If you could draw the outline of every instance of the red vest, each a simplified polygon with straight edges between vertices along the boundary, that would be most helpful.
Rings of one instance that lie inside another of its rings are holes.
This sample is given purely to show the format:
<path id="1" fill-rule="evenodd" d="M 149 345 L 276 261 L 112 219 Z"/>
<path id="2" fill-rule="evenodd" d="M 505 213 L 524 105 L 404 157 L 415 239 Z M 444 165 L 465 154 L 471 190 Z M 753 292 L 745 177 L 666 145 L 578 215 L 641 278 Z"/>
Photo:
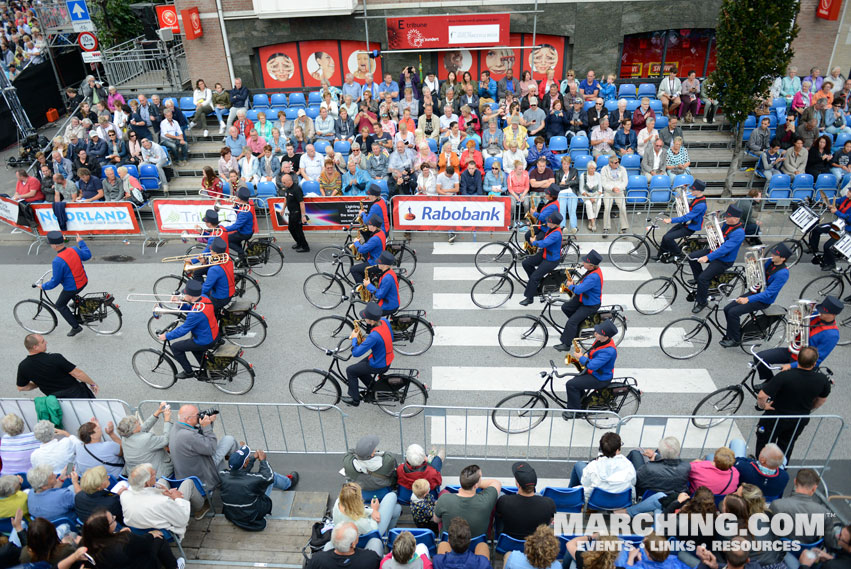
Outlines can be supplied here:
<path id="1" fill-rule="evenodd" d="M 382 251 L 386 249 L 386 233 L 380 229 L 376 231 L 374 235 L 379 237 L 381 241 L 382 245 Z"/>
<path id="2" fill-rule="evenodd" d="M 255 207 L 253 202 L 249 202 L 249 210 L 252 216 L 253 220 L 253 233 L 256 233 L 255 234 L 259 231 L 257 217 Z"/>
<path id="3" fill-rule="evenodd" d="M 385 349 L 385 361 L 387 366 L 391 366 L 394 356 L 392 341 L 392 332 L 386 320 L 382 319 L 374 329 L 374 330 L 378 332 L 383 342 Z M 369 361 L 373 361 L 373 356 L 372 353 L 369 357 Z"/>
<path id="4" fill-rule="evenodd" d="M 848 212 L 851 207 L 851 199 L 844 198 L 838 203 L 837 208 L 838 212 L 844 213 Z"/>
<path id="5" fill-rule="evenodd" d="M 821 321 L 820 317 L 817 316 L 810 321 L 809 332 L 809 337 L 812 337 L 817 334 L 824 331 L 834 329 L 839 330 L 835 320 L 829 323 Z M 797 361 L 798 357 L 798 354 L 790 350 L 790 356 L 793 361 Z"/>
<path id="6" fill-rule="evenodd" d="M 741 227 L 741 222 L 735 225 L 728 225 L 723 231 L 723 235 L 726 241 L 726 239 L 729 233 Z"/>
<path id="7" fill-rule="evenodd" d="M 226 276 L 228 283 L 228 293 L 229 297 L 233 297 L 235 293 L 235 283 L 234 264 L 233 259 L 229 259 L 227 262 L 222 264 L 221 266 Z"/>
<path id="8" fill-rule="evenodd" d="M 204 305 L 202 313 L 207 319 L 214 340 L 219 337 L 219 325 L 216 318 L 214 306 L 209 298 L 203 295 L 198 302 L 199 303 Z"/>
<path id="9" fill-rule="evenodd" d="M 601 300 L 602 301 L 603 275 L 601 270 L 598 266 L 597 268 L 591 271 L 586 272 L 581 278 L 579 282 L 581 283 L 587 276 L 594 273 L 598 274 L 600 280 Z M 583 298 L 583 294 L 579 294 L 579 300 L 581 304 Z"/>
<path id="10" fill-rule="evenodd" d="M 215 236 L 214 233 L 216 233 L 219 226 L 211 230 L 212 229 L 203 229 L 204 234 L 211 235 L 207 240 L 208 247 L 211 245 L 213 240 L 217 237 L 221 238 L 225 243 L 226 247 L 225 252 L 227 252 L 227 247 L 229 247 L 229 232 L 222 230 L 221 235 Z"/>
<path id="11" fill-rule="evenodd" d="M 397 293 L 397 300 L 399 295 L 399 291 L 398 278 L 394 271 L 392 269 L 387 271 L 383 274 L 379 280 L 379 287 L 381 286 L 381 282 L 386 278 L 390 277 L 394 281 L 394 285 L 396 289 Z M 381 299 L 377 302 L 379 306 L 382 307 L 386 299 Z"/>
<path id="12" fill-rule="evenodd" d="M 611 337 L 607 342 L 603 344 L 598 345 L 597 341 L 592 347 L 587 354 L 588 360 L 593 359 L 596 352 L 602 349 L 611 347 L 616 349 L 616 345 Z M 595 370 L 588 369 L 588 373 L 593 373 Z"/>
<path id="13" fill-rule="evenodd" d="M 384 227 L 386 231 L 390 231 L 390 220 L 386 202 L 385 203 L 384 199 L 379 197 L 378 202 L 380 208 L 382 212 Z"/>
<path id="14" fill-rule="evenodd" d="M 692 212 L 697 204 L 705 202 L 705 196 L 700 196 L 702 197 L 694 198 L 692 201 L 689 206 L 690 212 L 691 210 Z M 700 222 L 700 228 L 702 228 L 703 224 L 703 220 L 701 217 Z"/>
<path id="15" fill-rule="evenodd" d="M 83 264 L 78 253 L 74 248 L 67 247 L 58 252 L 58 256 L 64 261 L 71 271 L 77 290 L 78 290 L 87 284 L 88 280 Z"/>
<path id="16" fill-rule="evenodd" d="M 561 234 L 561 230 L 559 226 L 555 228 L 549 229 L 543 237 L 542 240 L 547 238 L 551 233 L 557 231 Z M 547 256 L 547 250 L 548 249 L 544 248 L 542 258 L 545 260 L 549 260 Z M 559 253 L 558 260 L 560 260 L 561 256 L 560 251 Z"/>

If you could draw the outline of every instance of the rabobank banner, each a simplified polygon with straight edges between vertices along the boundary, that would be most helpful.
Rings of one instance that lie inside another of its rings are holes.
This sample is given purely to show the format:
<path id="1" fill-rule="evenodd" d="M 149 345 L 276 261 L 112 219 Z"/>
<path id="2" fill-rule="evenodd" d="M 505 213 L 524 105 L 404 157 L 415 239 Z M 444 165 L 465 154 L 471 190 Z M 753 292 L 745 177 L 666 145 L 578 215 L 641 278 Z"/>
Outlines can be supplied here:
<path id="1" fill-rule="evenodd" d="M 32 204 L 39 227 L 39 233 L 44 234 L 50 231 L 61 230 L 57 214 L 64 215 L 66 228 L 63 232 L 67 234 L 141 234 L 141 229 L 133 205 L 129 202 L 94 202 L 90 203 L 66 203 L 63 209 L 54 209 L 53 204 Z"/>
<path id="2" fill-rule="evenodd" d="M 507 197 L 473 196 L 416 196 L 396 196 L 392 198 L 393 229 L 430 231 L 441 230 L 466 231 L 485 230 L 500 231 L 507 230 L 510 224 L 511 198 Z"/>
<path id="3" fill-rule="evenodd" d="M 215 201 L 211 200 L 157 199 L 151 202 L 155 220 L 159 233 L 179 233 L 196 229 L 202 225 L 202 220 L 207 210 L 214 208 Z M 236 221 L 236 213 L 231 209 L 220 209 L 218 212 L 220 224 L 228 224 Z M 223 206 L 230 206 L 230 204 L 223 204 Z"/>

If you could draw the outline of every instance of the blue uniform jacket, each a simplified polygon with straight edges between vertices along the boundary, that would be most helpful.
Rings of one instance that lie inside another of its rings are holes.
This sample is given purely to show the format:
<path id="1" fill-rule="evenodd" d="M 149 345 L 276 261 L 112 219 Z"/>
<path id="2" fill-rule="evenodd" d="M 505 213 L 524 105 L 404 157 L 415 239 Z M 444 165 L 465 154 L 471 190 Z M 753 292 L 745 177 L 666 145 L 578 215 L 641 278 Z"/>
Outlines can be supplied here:
<path id="1" fill-rule="evenodd" d="M 851 224 L 851 208 L 849 208 L 844 212 L 840 211 L 849 199 L 846 197 L 838 200 L 836 204 L 837 210 L 835 214 L 846 222 L 846 224 Z"/>
<path id="2" fill-rule="evenodd" d="M 383 211 L 380 204 L 384 200 L 380 197 L 378 201 L 377 199 L 369 209 L 365 218 L 365 222 L 370 219 L 376 215 L 382 220 L 380 227 L 386 234 L 389 228 L 385 226 L 385 219 Z"/>
<path id="3" fill-rule="evenodd" d="M 199 345 L 207 345 L 213 343 L 215 339 L 212 333 L 209 322 L 206 315 L 202 312 L 191 312 L 186 315 L 184 323 L 166 334 L 166 339 L 170 341 L 176 338 L 179 338 L 187 334 L 191 334 L 192 339 Z M 188 304 L 184 304 L 181 309 L 188 309 L 192 306 Z"/>
<path id="4" fill-rule="evenodd" d="M 820 332 L 809 337 L 808 345 L 817 349 L 819 356 L 816 364 L 816 368 L 820 367 L 822 363 L 836 346 L 840 337 L 838 329 L 828 329 Z M 792 361 L 790 364 L 792 368 L 797 368 L 797 361 Z M 819 312 L 815 310 L 815 315 Z"/>
<path id="5" fill-rule="evenodd" d="M 352 354 L 355 358 L 366 354 L 371 351 L 372 353 L 372 358 L 369 362 L 371 367 L 378 369 L 384 368 L 388 365 L 386 359 L 387 354 L 384 342 L 377 330 L 373 329 L 366 337 L 362 343 L 358 345 L 356 337 L 352 339 Z M 393 335 L 391 326 L 388 320 L 383 318 L 382 320 L 387 323 L 388 328 L 390 329 L 391 339 Z"/>
<path id="6" fill-rule="evenodd" d="M 548 261 L 559 261 L 561 258 L 562 232 L 558 228 L 551 231 L 547 228 L 548 233 L 533 242 L 533 245 L 545 249 L 544 258 Z"/>
<path id="7" fill-rule="evenodd" d="M 370 264 L 377 264 L 378 258 L 383 251 L 383 245 L 381 240 L 377 235 L 373 235 L 364 245 L 359 242 L 354 243 L 356 250 L 364 256 Z"/>
<path id="8" fill-rule="evenodd" d="M 253 235 L 254 214 L 250 211 L 242 211 L 237 214 L 236 222 L 228 226 L 224 226 L 224 230 L 228 232 L 237 232 L 244 235 Z"/>
<path id="9" fill-rule="evenodd" d="M 767 277 L 767 281 L 763 291 L 749 296 L 749 302 L 762 302 L 770 305 L 774 303 L 780 291 L 789 278 L 789 268 L 783 267 L 772 274 L 771 276 Z M 772 263 L 769 259 L 764 265 L 764 270 L 767 271 Z"/>
<path id="10" fill-rule="evenodd" d="M 376 301 L 382 300 L 381 308 L 386 311 L 398 309 L 400 304 L 399 299 L 399 293 L 396 280 L 387 272 L 379 281 L 379 286 L 377 287 L 371 283 L 367 285 L 367 289 L 372 293 Z"/>
<path id="11" fill-rule="evenodd" d="M 202 295 L 209 297 L 213 297 L 219 299 L 226 299 L 232 297 L 229 293 L 229 284 L 225 270 L 220 265 L 214 265 L 208 269 L 205 280 L 202 287 Z"/>
<path id="12" fill-rule="evenodd" d="M 536 229 L 535 233 L 539 236 L 545 233 L 547 229 L 545 225 L 550 215 L 555 212 L 559 212 L 559 205 L 557 199 L 547 205 L 539 212 L 533 212 L 533 215 L 542 225 Z"/>
<path id="13" fill-rule="evenodd" d="M 52 278 L 48 281 L 42 284 L 42 290 L 50 290 L 54 288 L 59 284 L 62 284 L 63 289 L 71 291 L 78 289 L 71 269 L 63 259 L 57 256 L 52 262 Z M 81 261 L 86 261 L 92 258 L 91 252 L 84 241 L 80 241 L 77 246 L 72 248 L 78 253 Z"/>
<path id="14" fill-rule="evenodd" d="M 686 223 L 687 228 L 693 231 L 697 231 L 701 229 L 703 223 L 703 219 L 706 213 L 707 206 L 705 201 L 701 201 L 696 205 L 685 215 L 670 219 L 672 223 Z"/>
<path id="15" fill-rule="evenodd" d="M 613 372 L 617 355 L 617 350 L 614 346 L 599 349 L 595 352 L 592 358 L 585 356 L 580 357 L 580 363 L 585 366 L 590 374 L 597 379 L 601 381 L 610 381 L 613 377 Z"/>
<path id="16" fill-rule="evenodd" d="M 582 304 L 590 306 L 601 304 L 602 284 L 598 275 L 596 273 L 587 275 L 580 283 L 567 287 L 576 294 L 583 294 Z"/>
<path id="17" fill-rule="evenodd" d="M 745 231 L 742 225 L 737 228 L 726 235 L 724 243 L 714 251 L 710 252 L 707 256 L 709 261 L 718 260 L 727 263 L 733 263 L 736 259 L 740 248 L 745 238 Z M 726 231 L 728 224 L 722 224 L 722 232 Z"/>

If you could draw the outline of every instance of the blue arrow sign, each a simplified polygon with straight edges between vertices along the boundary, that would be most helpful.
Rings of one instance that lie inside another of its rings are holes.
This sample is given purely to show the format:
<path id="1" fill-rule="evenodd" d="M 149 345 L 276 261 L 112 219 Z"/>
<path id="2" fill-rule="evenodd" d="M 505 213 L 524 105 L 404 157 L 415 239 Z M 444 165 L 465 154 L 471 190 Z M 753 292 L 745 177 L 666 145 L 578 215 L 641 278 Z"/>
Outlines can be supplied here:
<path id="1" fill-rule="evenodd" d="M 86 21 L 90 20 L 90 16 L 88 8 L 84 0 L 66 0 L 67 9 L 72 22 Z"/>

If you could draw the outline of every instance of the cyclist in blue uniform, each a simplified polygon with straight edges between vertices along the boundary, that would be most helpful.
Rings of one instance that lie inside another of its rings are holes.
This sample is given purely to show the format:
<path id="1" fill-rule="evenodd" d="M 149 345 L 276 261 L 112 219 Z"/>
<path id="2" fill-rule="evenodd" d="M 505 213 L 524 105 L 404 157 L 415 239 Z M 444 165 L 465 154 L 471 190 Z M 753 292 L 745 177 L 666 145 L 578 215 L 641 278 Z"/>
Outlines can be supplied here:
<path id="1" fill-rule="evenodd" d="M 343 402 L 352 406 L 360 405 L 359 382 L 363 382 L 368 388 L 376 375 L 387 371 L 394 358 L 393 347 L 393 334 L 389 321 L 383 317 L 383 312 L 376 302 L 369 302 L 360 314 L 361 318 L 359 325 L 367 335 L 362 343 L 358 343 L 357 334 L 353 331 L 350 337 L 352 344 L 352 356 L 357 357 L 371 353 L 368 357 L 346 368 L 346 373 L 348 384 L 348 394 L 341 397 Z"/>

